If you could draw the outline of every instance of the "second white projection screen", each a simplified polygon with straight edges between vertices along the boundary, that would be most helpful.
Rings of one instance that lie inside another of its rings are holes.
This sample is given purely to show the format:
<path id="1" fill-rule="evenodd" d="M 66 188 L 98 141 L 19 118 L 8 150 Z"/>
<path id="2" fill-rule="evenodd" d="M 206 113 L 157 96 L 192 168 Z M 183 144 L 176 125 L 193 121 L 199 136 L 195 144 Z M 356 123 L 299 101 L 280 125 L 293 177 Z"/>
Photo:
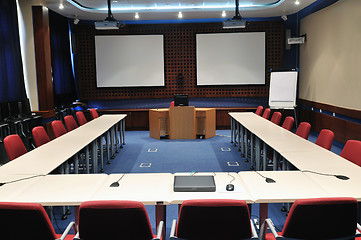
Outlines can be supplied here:
<path id="1" fill-rule="evenodd" d="M 197 85 L 235 85 L 258 84 L 265 84 L 265 32 L 251 32 L 249 33 L 243 32 L 241 33 L 227 33 L 197 34 L 196 39 L 197 43 L 196 47 L 197 55 Z"/>
<path id="2" fill-rule="evenodd" d="M 97 87 L 131 87 L 154 86 L 164 86 L 164 64 L 163 35 L 111 35 L 106 36 L 95 36 L 96 61 L 97 83 Z"/>

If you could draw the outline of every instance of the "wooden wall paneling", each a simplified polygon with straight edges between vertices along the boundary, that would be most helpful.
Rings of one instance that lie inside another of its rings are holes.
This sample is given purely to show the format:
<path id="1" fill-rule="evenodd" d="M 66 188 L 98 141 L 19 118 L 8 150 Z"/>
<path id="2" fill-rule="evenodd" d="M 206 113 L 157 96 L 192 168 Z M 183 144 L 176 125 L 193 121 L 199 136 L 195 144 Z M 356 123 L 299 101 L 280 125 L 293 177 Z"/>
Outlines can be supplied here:
<path id="1" fill-rule="evenodd" d="M 358 119 L 361 119 L 361 111 L 359 110 L 343 108 L 327 104 L 319 103 L 302 99 L 299 99 L 297 100 L 298 104 L 305 105 L 307 106 L 316 108 L 335 113 Z"/>
<path id="2" fill-rule="evenodd" d="M 121 109 L 117 110 L 96 110 L 101 114 L 127 114 L 127 116 L 125 120 L 126 125 L 125 123 L 126 130 L 149 130 L 149 110 L 147 109 Z"/>
<path id="3" fill-rule="evenodd" d="M 78 79 L 80 100 L 106 99 L 158 98 L 170 98 L 175 94 L 182 93 L 187 94 L 191 97 L 251 97 L 255 96 L 260 97 L 268 96 L 269 88 L 270 68 L 276 69 L 282 67 L 283 63 L 284 35 L 284 28 L 283 21 L 266 21 L 262 22 L 251 22 L 246 29 L 236 30 L 222 29 L 222 23 L 175 24 L 163 24 L 127 25 L 119 30 L 99 31 L 95 30 L 92 23 L 80 23 L 76 26 L 78 57 Z M 196 33 L 213 33 L 218 32 L 223 33 L 232 31 L 243 32 L 249 32 L 262 31 L 266 32 L 266 85 L 219 86 L 196 86 Z M 95 44 L 94 39 L 95 35 L 122 35 L 125 34 L 164 34 L 165 80 L 165 87 L 159 87 L 108 88 L 96 88 Z M 177 77 L 180 72 L 184 77 L 183 81 L 177 81 Z"/>
<path id="4" fill-rule="evenodd" d="M 313 131 L 319 132 L 323 129 L 329 129 L 333 131 L 335 135 L 335 140 L 343 144 L 348 140 L 352 139 L 357 140 L 361 140 L 361 124 L 359 124 L 339 118 L 324 114 L 304 109 L 300 109 L 300 121 L 306 121 L 310 123 Z"/>
<path id="5" fill-rule="evenodd" d="M 53 93 L 53 89 L 51 69 L 51 59 L 50 44 L 49 23 L 48 8 L 41 6 L 32 6 L 34 38 L 36 65 L 37 79 L 39 106 L 39 111 L 45 111 L 54 109 Z"/>

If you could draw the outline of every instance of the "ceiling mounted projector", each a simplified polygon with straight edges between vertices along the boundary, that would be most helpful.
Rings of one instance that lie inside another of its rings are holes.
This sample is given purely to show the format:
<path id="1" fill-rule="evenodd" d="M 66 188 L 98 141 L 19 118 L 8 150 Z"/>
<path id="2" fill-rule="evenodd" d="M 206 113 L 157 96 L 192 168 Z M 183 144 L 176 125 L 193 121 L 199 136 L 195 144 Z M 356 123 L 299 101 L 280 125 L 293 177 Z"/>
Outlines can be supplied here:
<path id="1" fill-rule="evenodd" d="M 223 29 L 228 29 L 241 28 L 245 28 L 246 26 L 246 20 L 242 18 L 239 12 L 239 0 L 235 0 L 235 16 L 231 19 L 229 19 L 223 22 Z"/>
<path id="2" fill-rule="evenodd" d="M 230 19 L 223 22 L 223 29 L 241 28 L 245 28 L 246 26 L 246 21 L 244 19 L 240 20 L 236 20 Z"/>
<path id="3" fill-rule="evenodd" d="M 95 29 L 100 30 L 107 30 L 118 29 L 122 26 L 121 25 L 118 21 L 114 20 L 116 21 L 109 21 L 105 20 L 103 21 L 95 22 L 94 25 L 95 25 Z"/>
<path id="4" fill-rule="evenodd" d="M 124 24 L 120 24 L 113 16 L 111 10 L 111 5 L 110 0 L 107 0 L 108 6 L 108 17 L 103 21 L 99 21 L 94 23 L 95 27 L 95 29 L 100 30 L 110 30 L 119 29 L 119 28 L 124 26 Z"/>

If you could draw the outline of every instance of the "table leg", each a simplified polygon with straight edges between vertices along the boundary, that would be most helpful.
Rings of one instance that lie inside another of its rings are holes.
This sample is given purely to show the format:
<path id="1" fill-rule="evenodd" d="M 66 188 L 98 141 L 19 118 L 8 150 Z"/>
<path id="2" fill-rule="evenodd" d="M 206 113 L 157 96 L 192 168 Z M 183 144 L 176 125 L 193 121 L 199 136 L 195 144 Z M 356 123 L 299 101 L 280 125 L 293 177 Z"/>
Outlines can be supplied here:
<path id="1" fill-rule="evenodd" d="M 244 134 L 244 130 L 245 130 L 243 126 L 240 126 L 241 143 L 241 156 L 244 157 L 245 157 L 245 149 Z"/>
<path id="2" fill-rule="evenodd" d="M 104 172 L 104 154 L 102 141 L 102 137 L 99 137 L 98 140 L 98 147 L 100 152 L 100 156 L 101 168 L 100 172 Z"/>
<path id="3" fill-rule="evenodd" d="M 256 144 L 255 148 L 256 158 L 256 170 L 259 171 L 260 169 L 261 156 L 259 155 L 261 155 L 260 152 L 261 148 L 260 146 L 261 142 L 260 144 L 260 139 L 256 136 L 255 142 Z"/>
<path id="4" fill-rule="evenodd" d="M 121 119 L 122 127 L 122 134 L 123 132 L 122 137 L 122 144 L 125 145 L 125 119 L 123 119 L 122 121 Z"/>
<path id="5" fill-rule="evenodd" d="M 273 171 L 276 171 L 278 166 L 278 155 L 276 151 L 274 149 L 273 152 Z"/>
<path id="6" fill-rule="evenodd" d="M 262 226 L 263 222 L 264 224 L 265 219 L 269 218 L 268 217 L 268 203 L 261 203 L 259 207 L 259 213 L 260 219 L 259 226 Z M 267 228 L 263 229 L 265 230 L 264 234 L 266 234 L 267 230 Z M 261 233 L 260 234 L 261 236 Z"/>
<path id="7" fill-rule="evenodd" d="M 250 151 L 251 159 L 251 170 L 253 170 L 255 164 L 253 163 L 255 163 L 254 154 L 254 134 L 250 133 L 251 134 L 250 137 L 250 149 L 251 153 Z"/>
<path id="8" fill-rule="evenodd" d="M 118 138 L 118 127 L 116 123 L 113 127 L 114 128 L 115 142 L 115 153 L 116 153 L 120 152 L 118 150 L 119 139 Z"/>
<path id="9" fill-rule="evenodd" d="M 156 216 L 156 227 L 158 226 L 160 221 L 162 221 L 164 222 L 163 229 L 163 239 L 165 238 L 166 230 L 166 205 L 161 204 L 157 204 L 156 206 L 155 204 Z"/>
<path id="10" fill-rule="evenodd" d="M 241 147 L 240 140 L 241 142 L 240 131 L 240 125 L 241 124 L 237 123 L 237 137 L 238 151 L 241 151 Z"/>
<path id="11" fill-rule="evenodd" d="M 233 133 L 234 129 L 233 123 L 234 125 L 234 120 L 231 116 L 230 118 L 231 132 L 231 143 L 233 143 L 233 139 L 234 135 Z"/>
<path id="12" fill-rule="evenodd" d="M 264 141 L 263 143 L 263 170 L 266 171 L 267 169 L 267 145 Z"/>
<path id="13" fill-rule="evenodd" d="M 88 174 L 90 173 L 89 160 L 89 154 L 90 156 L 89 151 L 89 146 L 86 146 L 85 149 L 85 157 L 86 169 L 86 173 Z"/>
<path id="14" fill-rule="evenodd" d="M 98 169 L 97 171 L 98 166 L 96 165 L 98 165 L 97 152 L 97 146 L 96 142 L 98 141 L 94 140 L 91 144 L 92 144 L 92 155 L 93 169 L 93 173 L 97 173 Z"/>
<path id="15" fill-rule="evenodd" d="M 74 206 L 74 212 L 75 222 L 78 229 L 79 223 L 79 206 Z M 79 231 L 79 229 L 76 230 Z"/>
<path id="16" fill-rule="evenodd" d="M 76 154 L 73 156 L 74 168 L 74 172 L 75 174 L 79 174 L 79 161 L 78 154 Z"/>
<path id="17" fill-rule="evenodd" d="M 245 152 L 246 162 L 248 162 L 248 147 L 249 149 L 248 142 L 248 131 L 249 130 L 245 129 Z"/>
<path id="18" fill-rule="evenodd" d="M 113 127 L 110 129 L 111 133 L 110 131 L 110 136 L 111 152 L 111 159 L 114 159 L 115 157 L 114 141 L 114 127 Z"/>
<path id="19" fill-rule="evenodd" d="M 123 142 L 122 137 L 123 139 L 122 125 L 122 121 L 120 121 L 119 124 L 118 128 L 119 126 L 119 134 L 120 148 L 123 148 Z"/>

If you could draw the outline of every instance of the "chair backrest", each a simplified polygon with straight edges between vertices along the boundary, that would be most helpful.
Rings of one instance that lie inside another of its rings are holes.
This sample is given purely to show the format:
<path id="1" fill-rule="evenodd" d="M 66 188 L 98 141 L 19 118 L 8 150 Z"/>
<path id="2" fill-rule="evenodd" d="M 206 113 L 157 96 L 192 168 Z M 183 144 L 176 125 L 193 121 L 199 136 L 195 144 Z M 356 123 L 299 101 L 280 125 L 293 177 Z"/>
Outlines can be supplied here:
<path id="1" fill-rule="evenodd" d="M 276 124 L 277 125 L 279 125 L 282 117 L 282 114 L 279 112 L 274 112 L 270 121 Z"/>
<path id="2" fill-rule="evenodd" d="M 308 139 L 309 133 L 310 133 L 311 125 L 307 122 L 301 122 L 299 125 L 295 134 L 305 139 Z"/>
<path id="3" fill-rule="evenodd" d="M 354 163 L 359 166 L 361 166 L 361 141 L 355 140 L 348 140 L 345 145 L 340 155 L 342 157 Z"/>
<path id="4" fill-rule="evenodd" d="M 78 128 L 78 126 L 73 116 L 72 115 L 68 115 L 64 117 L 65 124 L 67 129 L 69 132 L 77 128 Z"/>
<path id="5" fill-rule="evenodd" d="M 241 200 L 221 199 L 207 199 L 203 200 L 188 200 L 183 202 L 180 209 L 176 233 L 178 238 L 191 239 L 246 239 L 251 238 L 252 234 L 250 222 L 250 217 L 248 207 L 245 201 Z"/>
<path id="6" fill-rule="evenodd" d="M 19 136 L 20 135 L 14 134 L 12 135 L 10 135 L 4 138 L 4 143 L 5 149 L 7 153 L 8 157 L 10 161 L 15 159 L 24 154 L 28 152 L 24 144 Z"/>
<path id="7" fill-rule="evenodd" d="M 305 239 L 335 239 L 354 235 L 357 224 L 357 200 L 353 198 L 319 198 L 317 199 L 310 199 L 296 200 L 292 206 L 288 215 L 281 235 L 288 238 Z"/>
<path id="8" fill-rule="evenodd" d="M 0 202 L 0 213 L 1 239 L 10 239 L 17 240 L 26 239 L 49 240 L 54 240 L 57 238 L 55 232 L 48 216 L 46 212 L 43 207 L 39 204 L 35 203 L 22 203 L 4 202 Z"/>
<path id="9" fill-rule="evenodd" d="M 38 127 L 34 127 L 32 130 L 32 133 L 33 137 L 36 147 L 38 147 L 46 143 L 50 142 L 50 139 L 44 128 L 45 127 L 39 126 Z"/>
<path id="10" fill-rule="evenodd" d="M 330 130 L 326 129 L 322 129 L 317 139 L 316 140 L 315 144 L 316 144 L 328 150 L 330 150 L 331 149 L 334 138 L 334 133 Z"/>
<path id="11" fill-rule="evenodd" d="M 258 106 L 256 111 L 255 114 L 261 116 L 261 115 L 263 111 L 263 106 Z"/>
<path id="12" fill-rule="evenodd" d="M 172 101 L 171 100 L 170 107 L 173 107 L 174 105 L 174 101 Z"/>
<path id="13" fill-rule="evenodd" d="M 153 238 L 152 228 L 149 219 L 148 215 L 144 206 L 141 202 L 133 201 L 125 201 L 112 200 L 108 201 L 92 201 L 81 203 L 79 210 L 79 235 L 81 239 L 91 240 L 108 239 L 106 240 L 125 239 L 140 239 L 148 240 Z"/>
<path id="14" fill-rule="evenodd" d="M 85 117 L 83 112 L 79 111 L 75 113 L 77 114 L 76 115 L 79 125 L 81 126 L 85 124 L 86 122 L 87 124 L 87 121 Z"/>
<path id="15" fill-rule="evenodd" d="M 61 136 L 67 133 L 67 129 L 66 131 L 65 127 L 61 120 L 56 120 L 51 123 L 53 131 L 54 134 L 56 138 Z"/>
<path id="16" fill-rule="evenodd" d="M 262 117 L 266 119 L 269 119 L 271 111 L 270 108 L 266 108 L 263 113 Z"/>
<path id="17" fill-rule="evenodd" d="M 90 114 L 93 120 L 94 119 L 99 117 L 99 116 L 96 109 L 90 109 Z"/>
<path id="18" fill-rule="evenodd" d="M 289 131 L 292 130 L 294 123 L 294 118 L 290 116 L 287 116 L 284 121 L 282 125 L 282 128 L 289 130 Z"/>

